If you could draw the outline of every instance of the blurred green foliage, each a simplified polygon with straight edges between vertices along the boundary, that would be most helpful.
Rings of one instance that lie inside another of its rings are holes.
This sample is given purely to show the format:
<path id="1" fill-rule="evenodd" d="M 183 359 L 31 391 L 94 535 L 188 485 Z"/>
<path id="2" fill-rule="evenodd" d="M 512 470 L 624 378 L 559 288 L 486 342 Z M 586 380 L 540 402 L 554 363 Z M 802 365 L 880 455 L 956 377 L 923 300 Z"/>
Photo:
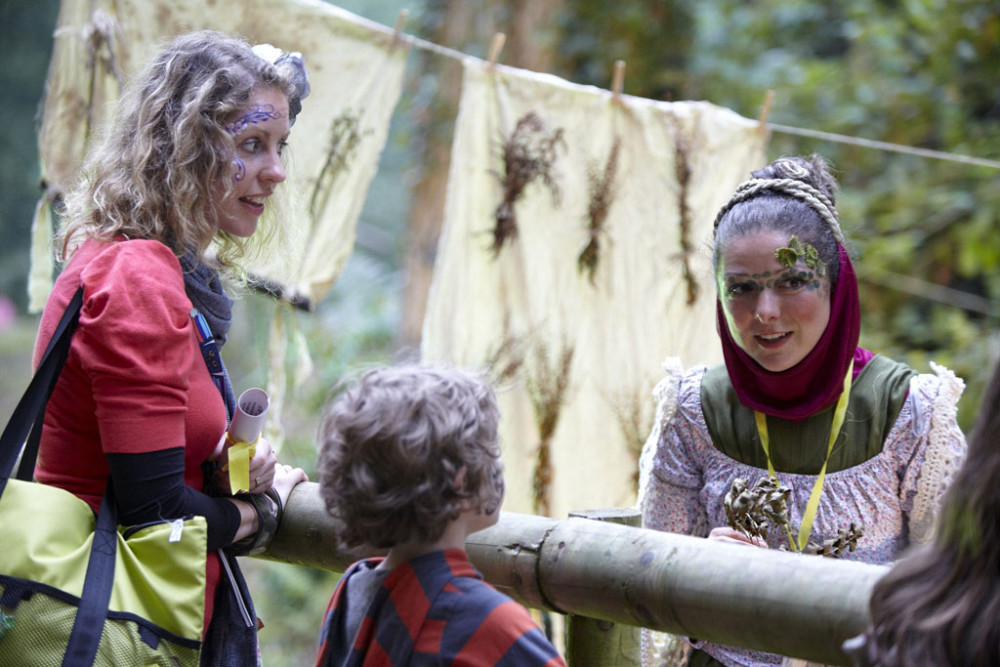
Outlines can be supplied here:
<path id="1" fill-rule="evenodd" d="M 755 118 L 769 89 L 777 93 L 769 118 L 775 123 L 1000 160 L 1000 4 L 983 0 L 847 0 L 835 4 L 794 0 L 562 0 L 555 74 L 577 82 L 609 87 L 614 60 L 626 60 L 625 93 L 657 99 L 704 99 Z M 863 301 L 863 345 L 927 371 L 932 360 L 954 369 L 969 384 L 959 415 L 966 429 L 974 419 L 982 388 L 998 357 L 1000 304 L 1000 170 L 905 155 L 774 132 L 768 157 L 819 152 L 837 167 L 842 189 L 838 202 L 845 231 L 853 242 Z M 415 354 L 395 349 L 410 184 L 419 168 L 413 157 L 431 134 L 451 131 L 450 123 L 425 123 L 435 103 L 434 67 L 423 67 L 408 83 L 359 225 L 357 246 L 339 281 L 313 314 L 283 312 L 287 325 L 294 319 L 306 337 L 316 372 L 300 386 L 293 386 L 298 350 L 288 359 L 290 397 L 284 411 L 284 461 L 304 467 L 315 480 L 314 432 L 319 410 L 345 372 Z M 30 220 L 39 190 L 35 128 L 59 0 L 1 0 L 0 31 L 11 55 L 1 73 L 7 102 L 0 110 L 0 237 L 0 292 L 12 295 L 23 308 Z M 310 664 L 323 609 L 337 578 L 334 574 L 252 560 L 246 565 L 260 613 L 267 626 L 261 635 L 266 664 Z M 247 293 L 237 310 L 241 318 L 224 352 L 238 390 L 266 382 L 267 337 L 274 306 L 267 297 Z M 449 1 L 347 0 L 335 4 L 390 26 L 403 6 L 411 10 L 410 31 L 428 38 L 447 17 Z M 26 384 L 35 318 L 27 318 L 0 335 L 0 370 L 8 380 L 0 405 L 7 408 Z M 509 18 L 513 0 L 475 0 L 498 31 Z M 445 44 L 482 56 L 483 45 Z"/>

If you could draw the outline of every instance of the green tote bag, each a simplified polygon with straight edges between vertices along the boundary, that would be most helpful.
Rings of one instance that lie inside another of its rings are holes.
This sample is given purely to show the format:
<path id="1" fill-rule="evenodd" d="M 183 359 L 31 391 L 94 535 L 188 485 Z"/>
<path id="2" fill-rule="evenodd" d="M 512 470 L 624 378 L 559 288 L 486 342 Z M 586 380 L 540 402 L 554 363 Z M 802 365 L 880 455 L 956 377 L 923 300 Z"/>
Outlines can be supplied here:
<path id="1" fill-rule="evenodd" d="M 140 526 L 118 527 L 110 479 L 97 517 L 86 503 L 63 489 L 31 482 L 46 404 L 66 358 L 82 301 L 82 287 L 71 301 L 30 384 L 0 438 L 0 665 L 127 666 L 167 665 L 174 667 L 199 665 L 204 618 L 207 527 L 204 517 L 183 517 Z"/>

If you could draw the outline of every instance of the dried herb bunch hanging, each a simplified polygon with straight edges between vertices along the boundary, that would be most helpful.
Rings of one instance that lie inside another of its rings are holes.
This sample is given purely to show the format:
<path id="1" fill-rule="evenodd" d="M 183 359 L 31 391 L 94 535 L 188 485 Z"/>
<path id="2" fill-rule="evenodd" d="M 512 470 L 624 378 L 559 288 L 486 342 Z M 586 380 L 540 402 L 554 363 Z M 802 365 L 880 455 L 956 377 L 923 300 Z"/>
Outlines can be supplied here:
<path id="1" fill-rule="evenodd" d="M 621 138 L 616 136 L 603 170 L 598 170 L 593 164 L 588 171 L 588 184 L 589 196 L 587 216 L 587 231 L 588 241 L 578 257 L 578 269 L 588 275 L 589 282 L 593 285 L 600 257 L 600 238 L 604 231 L 604 225 L 614 198 L 614 184 L 618 167 L 618 158 L 621 146 Z"/>
<path id="2" fill-rule="evenodd" d="M 561 412 L 566 400 L 574 349 L 570 344 L 564 344 L 556 359 L 549 359 L 547 346 L 540 342 L 535 348 L 535 361 L 533 371 L 528 374 L 526 379 L 529 396 L 534 411 L 540 439 L 533 480 L 533 508 L 535 513 L 544 516 L 551 516 L 551 509 L 549 491 L 553 477 L 553 471 L 551 463 L 551 441 L 556 429 Z"/>
<path id="3" fill-rule="evenodd" d="M 550 131 L 535 112 L 529 112 L 518 121 L 512 134 L 503 144 L 503 173 L 499 175 L 502 187 L 502 199 L 494 212 L 495 224 L 491 249 L 496 258 L 505 242 L 517 237 L 517 222 L 515 206 L 529 184 L 539 179 L 550 192 L 557 205 L 560 198 L 560 190 L 554 174 L 554 167 L 559 149 L 565 147 L 562 127 Z"/>
<path id="4" fill-rule="evenodd" d="M 691 151 L 688 139 L 683 133 L 679 122 L 675 122 L 675 140 L 674 161 L 677 184 L 678 203 L 680 222 L 680 246 L 682 266 L 682 272 L 687 288 L 687 305 L 692 305 L 696 302 L 699 292 L 699 286 L 693 275 L 690 264 L 690 256 L 692 252 L 691 233 L 691 212 L 689 204 L 689 192 L 692 170 L 688 159 Z"/>
<path id="5" fill-rule="evenodd" d="M 485 364 L 490 376 L 497 385 L 502 385 L 512 381 L 519 375 L 524 363 L 524 350 L 527 334 L 520 336 L 510 334 L 508 325 L 505 323 L 503 335 L 498 345 L 489 352 Z"/>
<path id="6" fill-rule="evenodd" d="M 621 434 L 635 463 L 632 479 L 634 488 L 638 491 L 639 473 L 638 462 L 646 439 L 652 427 L 655 409 L 653 403 L 645 398 L 648 393 L 648 388 L 635 385 L 621 390 L 609 399 L 610 406 L 617 420 Z"/>
<path id="7" fill-rule="evenodd" d="M 84 131 L 84 140 L 89 142 L 95 123 L 94 98 L 103 72 L 113 77 L 120 92 L 125 82 L 125 77 L 118 60 L 118 45 L 117 37 L 122 29 L 111 15 L 98 10 L 93 15 L 90 23 L 84 25 L 84 36 L 86 40 L 86 70 L 89 74 L 89 88 L 87 97 L 86 120 Z"/>
<path id="8" fill-rule="evenodd" d="M 770 527 L 781 528 L 788 532 L 790 541 L 794 544 L 787 514 L 787 501 L 791 491 L 769 476 L 760 478 L 751 490 L 745 480 L 736 477 L 724 499 L 724 511 L 728 525 L 745 536 L 766 541 Z M 810 541 L 801 553 L 838 557 L 846 552 L 853 552 L 863 534 L 863 526 L 851 522 L 848 527 L 839 531 L 837 536 L 818 543 Z M 779 549 L 788 550 L 783 544 Z"/>
<path id="9" fill-rule="evenodd" d="M 331 125 L 329 142 L 324 163 L 317 178 L 309 203 L 309 212 L 314 220 L 322 213 L 329 199 L 332 186 L 339 175 L 347 170 L 357 150 L 362 138 L 359 115 L 346 111 L 334 119 Z"/>

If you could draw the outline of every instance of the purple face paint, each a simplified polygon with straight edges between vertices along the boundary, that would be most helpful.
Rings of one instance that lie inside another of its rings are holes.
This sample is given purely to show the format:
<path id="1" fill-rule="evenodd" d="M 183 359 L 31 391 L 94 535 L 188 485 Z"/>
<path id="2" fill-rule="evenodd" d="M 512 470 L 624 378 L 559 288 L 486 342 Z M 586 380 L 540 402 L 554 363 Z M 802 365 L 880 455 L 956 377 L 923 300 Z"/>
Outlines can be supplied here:
<path id="1" fill-rule="evenodd" d="M 282 117 L 281 113 L 275 110 L 273 105 L 268 104 L 261 106 L 251 106 L 245 114 L 232 123 L 225 125 L 224 128 L 229 134 L 234 136 L 240 133 L 250 125 L 273 119 L 278 119 Z"/>
<path id="2" fill-rule="evenodd" d="M 246 175 L 246 166 L 242 159 L 237 157 L 233 159 L 233 163 L 235 170 L 234 177 L 234 181 L 238 182 L 244 179 Z"/>

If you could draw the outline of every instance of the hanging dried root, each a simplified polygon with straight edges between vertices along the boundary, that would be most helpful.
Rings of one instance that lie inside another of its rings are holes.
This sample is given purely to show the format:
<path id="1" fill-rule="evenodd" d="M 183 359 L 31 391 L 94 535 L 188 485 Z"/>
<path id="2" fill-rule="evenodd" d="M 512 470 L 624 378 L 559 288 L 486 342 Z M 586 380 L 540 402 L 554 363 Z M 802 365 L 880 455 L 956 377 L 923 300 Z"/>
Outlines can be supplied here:
<path id="1" fill-rule="evenodd" d="M 616 136 L 602 172 L 600 172 L 592 165 L 588 172 L 589 200 L 587 218 L 587 231 L 588 241 L 578 257 L 578 268 L 581 273 L 587 273 L 589 281 L 593 284 L 600 257 L 600 244 L 605 222 L 614 198 L 614 182 L 617 174 L 618 160 L 621 144 L 621 138 Z"/>
<path id="2" fill-rule="evenodd" d="M 551 448 L 549 440 L 544 440 L 539 445 L 535 468 L 533 474 L 532 486 L 533 492 L 533 513 L 542 516 L 551 516 L 550 489 L 553 477 L 553 471 L 550 458 Z"/>
<path id="3" fill-rule="evenodd" d="M 786 501 L 790 494 L 790 489 L 781 485 L 771 477 L 762 477 L 752 489 L 748 488 L 747 482 L 740 478 L 734 479 L 730 490 L 724 498 L 724 508 L 727 524 L 733 529 L 750 538 L 767 539 L 770 525 L 786 527 L 788 522 Z"/>
<path id="4" fill-rule="evenodd" d="M 330 137 L 326 152 L 326 158 L 317 178 L 309 203 L 309 212 L 314 221 L 325 208 L 330 196 L 333 184 L 339 175 L 347 170 L 362 139 L 359 116 L 346 111 L 332 121 L 330 132 Z"/>
<path id="5" fill-rule="evenodd" d="M 504 142 L 502 154 L 504 171 L 500 178 L 503 191 L 502 198 L 494 213 L 495 223 L 491 248 L 495 258 L 507 240 L 517 237 L 516 202 L 521 198 L 526 187 L 535 180 L 540 180 L 547 188 L 557 204 L 560 197 L 560 191 L 554 175 L 554 168 L 559 148 L 565 146 L 562 127 L 550 132 L 536 112 L 529 112 L 518 121 L 512 135 Z"/>
<path id="6" fill-rule="evenodd" d="M 622 436 L 635 463 L 632 479 L 634 489 L 638 491 L 639 471 L 638 462 L 647 437 L 652 427 L 655 413 L 653 402 L 644 398 L 649 392 L 636 385 L 624 387 L 615 395 L 609 399 L 610 407 L 616 418 Z"/>
<path id="7" fill-rule="evenodd" d="M 679 234 L 683 276 L 687 287 L 687 305 L 691 306 L 696 302 L 700 288 L 694 276 L 690 263 L 690 259 L 693 249 L 691 241 L 691 211 L 689 203 L 689 193 L 692 171 L 688 157 L 691 152 L 690 143 L 687 137 L 683 135 L 681 123 L 675 122 L 675 146 L 674 159 L 675 171 L 677 180 L 680 224 L 680 234 Z"/>
<path id="8" fill-rule="evenodd" d="M 516 336 L 505 332 L 499 344 L 488 354 L 485 364 L 490 376 L 496 384 L 503 385 L 515 379 L 520 372 L 524 364 L 524 351 L 526 335 L 522 336 Z"/>
<path id="9" fill-rule="evenodd" d="M 540 342 L 536 348 L 536 359 L 533 371 L 527 378 L 527 389 L 534 410 L 540 441 L 533 479 L 533 504 L 535 513 L 544 516 L 551 515 L 550 495 L 549 491 L 553 477 L 550 450 L 550 443 L 555 432 L 568 389 L 574 349 L 571 345 L 565 344 L 558 358 L 550 365 L 546 346 Z"/>

